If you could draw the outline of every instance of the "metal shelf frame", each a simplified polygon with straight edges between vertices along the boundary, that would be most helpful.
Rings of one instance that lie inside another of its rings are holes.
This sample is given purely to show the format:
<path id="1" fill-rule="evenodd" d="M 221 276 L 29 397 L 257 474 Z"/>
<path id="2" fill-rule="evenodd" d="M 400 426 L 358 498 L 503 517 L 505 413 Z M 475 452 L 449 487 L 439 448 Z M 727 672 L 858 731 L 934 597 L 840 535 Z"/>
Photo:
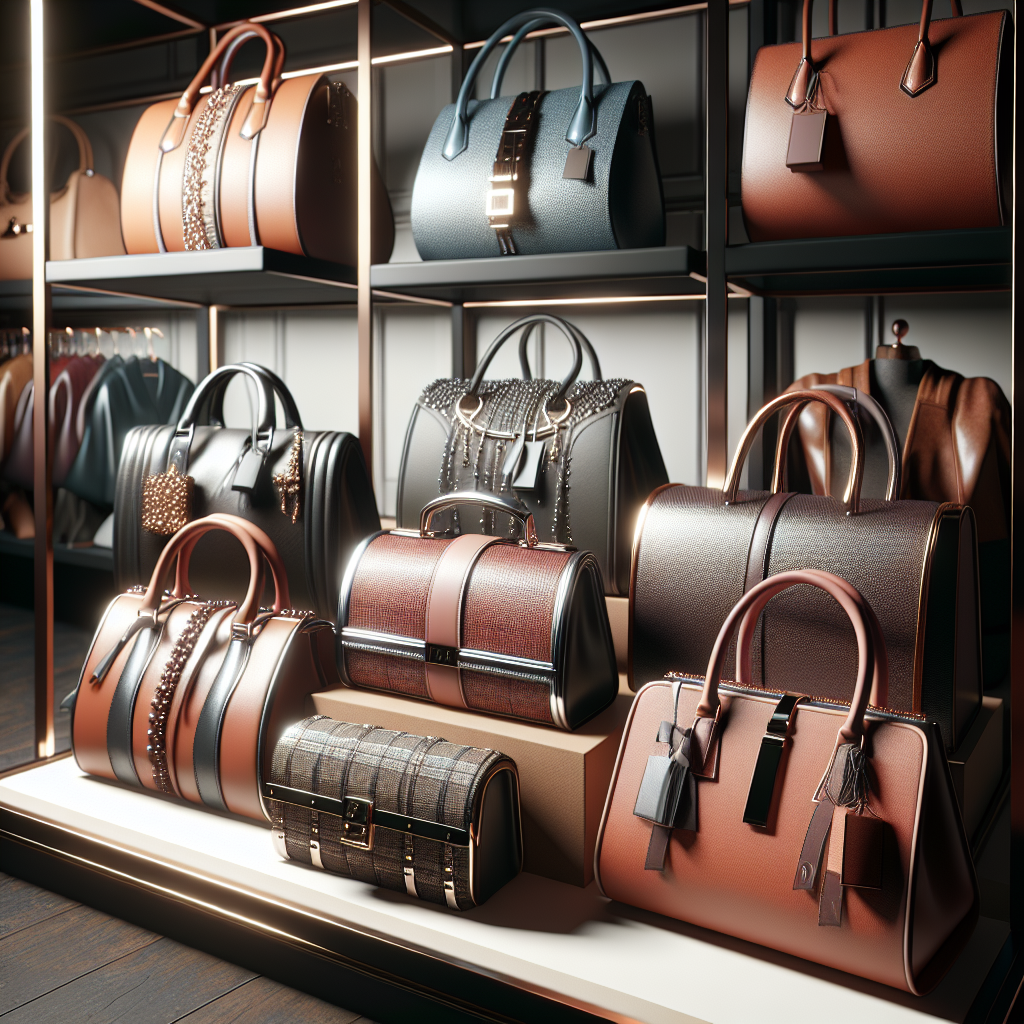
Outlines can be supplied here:
<path id="1" fill-rule="evenodd" d="M 728 299 L 737 293 L 750 294 L 748 404 L 755 409 L 778 392 L 778 295 L 1010 288 L 1012 295 L 1013 394 L 1010 787 L 1011 821 L 1011 936 L 983 986 L 969 1020 L 1004 1020 L 1024 976 L 1024 497 L 1024 417 L 1016 413 L 1016 398 L 1024 393 L 1024 318 L 1017 301 L 1024 283 L 1016 188 L 1011 225 L 991 232 L 819 240 L 729 247 L 728 57 L 730 6 L 747 4 L 749 10 L 750 60 L 760 45 L 777 42 L 780 0 L 707 0 L 653 12 L 627 0 L 618 5 L 626 17 L 649 18 L 704 11 L 706 254 L 687 249 L 535 258 L 538 270 L 520 260 L 457 261 L 459 265 L 370 265 L 370 193 L 374 83 L 373 0 L 352 0 L 357 23 L 359 220 L 357 267 L 320 266 L 265 249 L 179 254 L 151 258 L 181 263 L 181 272 L 147 271 L 149 257 L 113 257 L 124 265 L 86 259 L 71 267 L 48 262 L 49 206 L 45 185 L 46 143 L 45 14 L 51 0 L 24 0 L 30 12 L 29 74 L 32 112 L 33 275 L 30 290 L 21 281 L 0 286 L 0 309 L 24 309 L 30 297 L 34 338 L 46 338 L 56 309 L 138 308 L 124 303 L 157 303 L 158 307 L 194 308 L 208 328 L 209 365 L 217 366 L 217 310 L 232 305 L 356 304 L 358 324 L 359 428 L 368 464 L 373 465 L 373 302 L 410 300 L 452 308 L 454 373 L 468 375 L 474 367 L 475 347 L 470 331 L 473 305 L 573 297 L 596 303 L 609 296 L 657 301 L 703 297 L 706 478 L 709 484 L 722 483 L 727 465 Z M 35 535 L 33 546 L 35 597 L 35 749 L 38 760 L 54 755 L 53 604 L 52 471 L 45 402 L 34 407 Z M 384 1 L 442 45 L 396 56 L 400 61 L 451 52 L 453 92 L 475 42 L 459 39 L 404 2 Z M 40 394 L 50 378 L 47 345 L 34 346 L 33 379 Z M 762 473 L 774 441 L 766 430 L 762 449 L 754 454 L 751 479 Z M 195 23 L 160 38 L 207 33 L 213 46 L 218 28 Z M 1014 78 L 1014 155 L 1022 108 Z M 1020 31 L 1014 35 L 1014 61 L 1021 67 L 1024 46 Z"/>

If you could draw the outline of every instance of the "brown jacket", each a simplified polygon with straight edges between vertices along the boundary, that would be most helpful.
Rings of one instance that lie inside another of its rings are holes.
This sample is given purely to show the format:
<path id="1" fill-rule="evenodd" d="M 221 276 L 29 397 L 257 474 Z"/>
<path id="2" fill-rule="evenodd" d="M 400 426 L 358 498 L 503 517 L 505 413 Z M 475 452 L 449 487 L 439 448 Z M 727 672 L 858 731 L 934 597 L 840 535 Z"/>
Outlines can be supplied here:
<path id="1" fill-rule="evenodd" d="M 1009 538 L 1010 513 L 1010 407 L 999 385 L 987 377 L 966 378 L 926 360 L 909 429 L 903 444 L 903 476 L 900 498 L 969 504 L 976 514 L 979 544 Z M 807 406 L 800 416 L 799 429 L 803 458 L 814 494 L 828 493 L 830 476 L 827 411 L 821 404 Z M 787 390 L 797 390 L 825 383 L 848 385 L 871 394 L 870 359 L 832 374 L 810 374 L 794 382 Z"/>

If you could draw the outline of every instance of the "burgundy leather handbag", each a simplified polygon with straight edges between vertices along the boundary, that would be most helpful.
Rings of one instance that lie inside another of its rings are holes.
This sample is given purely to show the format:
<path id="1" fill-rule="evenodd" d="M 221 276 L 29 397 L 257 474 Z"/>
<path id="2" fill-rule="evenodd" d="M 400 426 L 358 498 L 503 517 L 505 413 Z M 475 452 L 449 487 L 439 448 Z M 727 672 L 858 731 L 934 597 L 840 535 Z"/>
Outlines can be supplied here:
<path id="1" fill-rule="evenodd" d="M 977 882 L 938 729 L 918 716 L 882 710 L 887 701 L 887 658 L 879 624 L 866 600 L 849 584 L 828 572 L 790 571 L 765 579 L 742 596 L 721 627 L 704 677 L 680 675 L 648 683 L 639 692 L 627 720 L 598 837 L 594 871 L 605 896 L 918 994 L 932 990 L 967 943 L 979 915 Z M 801 675 L 778 678 L 777 685 L 797 692 L 760 689 L 751 677 L 751 649 L 759 616 L 775 595 L 811 589 L 827 594 L 852 626 L 858 653 L 855 673 L 833 663 L 822 670 L 833 687 L 857 680 L 849 705 L 804 696 Z M 733 633 L 737 633 L 736 683 L 721 681 Z"/>
<path id="2" fill-rule="evenodd" d="M 533 516 L 519 503 L 490 494 L 456 491 L 433 500 L 422 511 L 420 529 L 379 532 L 363 542 L 352 557 L 342 583 L 338 617 L 338 660 L 343 680 L 350 685 L 399 693 L 450 706 L 573 729 L 609 705 L 618 693 L 618 678 L 600 568 L 594 553 L 559 544 L 538 542 Z M 431 529 L 436 515 L 455 506 L 492 510 L 520 524 L 521 541 L 473 533 L 452 536 Z"/>
<path id="3" fill-rule="evenodd" d="M 920 23 L 811 40 L 811 0 L 803 0 L 803 42 L 761 47 L 752 69 L 746 115 L 742 171 L 742 207 L 751 241 L 998 226 L 1007 222 L 1010 206 L 1012 139 L 1012 22 L 1007 10 L 961 16 L 960 0 L 951 0 L 954 18 L 931 20 L 932 0 L 923 1 Z"/>
<path id="4" fill-rule="evenodd" d="M 94 638 L 76 691 L 63 705 L 72 711 L 72 744 L 77 764 L 87 773 L 260 820 L 266 817 L 261 788 L 276 745 L 288 726 L 305 714 L 307 697 L 313 691 L 340 684 L 334 664 L 332 624 L 286 607 L 289 601 L 287 579 L 280 557 L 264 531 L 237 517 L 216 515 L 188 523 L 163 549 L 147 588 L 135 587 L 109 604 Z M 192 595 L 188 577 L 189 558 L 200 537 L 214 530 L 227 532 L 243 544 L 250 568 L 249 587 L 243 602 L 207 601 Z M 260 609 L 265 563 L 269 566 L 276 594 L 272 610 Z M 163 584 L 176 562 L 174 591 L 165 594 Z"/>

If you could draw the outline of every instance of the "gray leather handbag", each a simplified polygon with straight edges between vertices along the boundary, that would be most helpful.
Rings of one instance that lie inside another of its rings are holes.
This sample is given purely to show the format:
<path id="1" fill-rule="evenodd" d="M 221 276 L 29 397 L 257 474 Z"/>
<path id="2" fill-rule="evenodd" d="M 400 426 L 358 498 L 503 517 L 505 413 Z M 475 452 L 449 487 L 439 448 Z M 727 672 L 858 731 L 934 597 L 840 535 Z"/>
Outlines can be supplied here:
<path id="1" fill-rule="evenodd" d="M 632 540 L 637 516 L 649 493 L 668 480 L 643 387 L 630 379 L 604 380 L 592 345 L 574 325 L 550 314 L 535 314 L 518 320 L 503 331 L 484 355 L 472 380 L 440 379 L 429 386 L 418 399 L 407 431 L 398 481 L 397 526 L 418 529 L 421 510 L 439 495 L 457 491 L 485 491 L 513 499 L 534 516 L 540 539 L 595 552 L 609 593 L 628 595 Z M 525 351 L 530 329 L 546 322 L 563 332 L 573 349 L 573 365 L 563 381 L 533 380 Z M 461 533 L 515 533 L 518 528 L 507 516 L 460 507 L 451 526 Z M 484 381 L 485 372 L 502 343 L 520 331 L 521 380 Z M 593 381 L 577 381 L 585 352 L 592 365 Z"/>
<path id="2" fill-rule="evenodd" d="M 411 212 L 413 237 L 423 260 L 648 247 L 665 245 L 664 205 L 653 131 L 650 98 L 640 81 L 610 83 L 604 64 L 574 19 L 554 9 L 532 9 L 510 18 L 484 44 L 470 67 L 455 104 L 444 107 L 432 128 L 414 183 Z M 528 31 L 553 22 L 569 28 L 579 45 L 583 68 L 583 87 L 522 93 L 513 98 L 497 96 L 509 56 Z M 477 75 L 493 49 L 510 33 L 515 33 L 498 66 L 489 101 L 471 100 Z M 606 83 L 594 85 L 594 60 Z"/>
<path id="3" fill-rule="evenodd" d="M 320 618 L 333 620 L 343 571 L 357 543 L 381 526 L 372 487 L 358 440 L 347 432 L 304 430 L 294 399 L 281 379 L 266 368 L 250 362 L 220 367 L 201 382 L 177 424 L 137 428 L 126 437 L 117 483 L 114 531 L 115 580 L 120 589 L 146 582 L 171 534 L 191 520 L 219 512 L 239 516 L 265 531 L 284 561 L 292 600 L 297 608 L 314 610 Z M 212 598 L 240 598 L 248 584 L 249 564 L 234 545 L 219 544 L 215 533 L 202 538 L 191 561 L 190 576 L 196 591 Z M 255 385 L 257 400 L 251 430 L 224 426 L 223 399 L 229 380 L 242 373 Z M 275 426 L 275 394 L 281 401 L 285 426 Z"/>

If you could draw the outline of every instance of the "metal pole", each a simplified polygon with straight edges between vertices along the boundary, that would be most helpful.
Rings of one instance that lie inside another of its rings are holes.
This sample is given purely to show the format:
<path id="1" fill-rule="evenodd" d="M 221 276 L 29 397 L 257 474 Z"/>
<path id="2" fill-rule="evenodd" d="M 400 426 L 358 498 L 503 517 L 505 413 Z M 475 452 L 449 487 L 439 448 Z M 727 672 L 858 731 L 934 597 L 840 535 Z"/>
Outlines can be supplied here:
<path id="1" fill-rule="evenodd" d="M 358 194 L 357 287 L 358 361 L 358 416 L 360 441 L 367 466 L 372 474 L 373 458 L 373 385 L 372 298 L 370 278 L 371 260 L 371 228 L 372 128 L 372 0 L 358 0 L 358 94 L 357 155 Z"/>
<path id="2" fill-rule="evenodd" d="M 705 56 L 706 120 L 705 186 L 705 222 L 707 267 L 705 337 L 706 439 L 706 476 L 708 487 L 720 486 L 724 483 L 728 462 L 727 356 L 728 336 L 725 254 L 728 220 L 728 36 L 729 0 L 708 0 L 705 19 L 706 33 Z"/>
<path id="3" fill-rule="evenodd" d="M 34 650 L 35 745 L 37 758 L 52 756 L 55 747 L 54 734 L 53 652 L 54 620 L 52 525 L 52 461 L 49 442 L 48 405 L 49 363 L 48 337 L 51 314 L 51 289 L 45 280 L 49 229 L 49 192 L 46 179 L 45 143 L 46 137 L 44 19 L 44 0 L 30 0 L 31 140 L 32 215 L 33 227 L 32 272 L 33 330 L 33 451 L 34 473 L 34 609 L 35 617 Z"/>

